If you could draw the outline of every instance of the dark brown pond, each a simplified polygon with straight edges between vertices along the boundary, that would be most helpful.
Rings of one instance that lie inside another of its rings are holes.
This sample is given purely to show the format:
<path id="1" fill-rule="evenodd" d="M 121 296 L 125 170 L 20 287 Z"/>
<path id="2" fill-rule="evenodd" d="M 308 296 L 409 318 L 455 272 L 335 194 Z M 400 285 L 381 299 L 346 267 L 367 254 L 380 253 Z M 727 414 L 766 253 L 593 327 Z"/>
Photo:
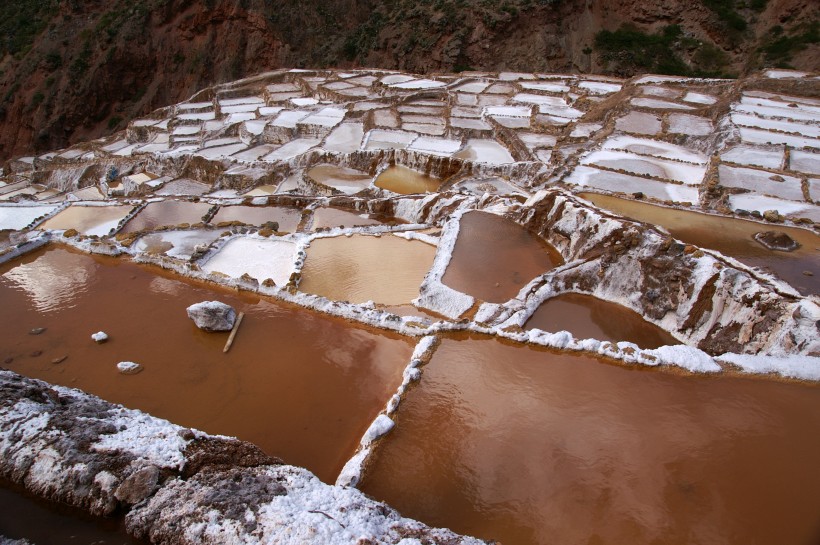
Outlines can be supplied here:
<path id="1" fill-rule="evenodd" d="M 184 223 L 193 224 L 201 222 L 203 217 L 211 208 L 211 204 L 169 200 L 155 202 L 151 202 L 123 227 L 122 232 L 128 233 L 170 225 L 179 225 Z"/>
<path id="2" fill-rule="evenodd" d="M 364 215 L 351 211 L 328 207 L 321 207 L 314 211 L 312 227 L 315 230 L 324 228 L 347 227 L 351 227 L 382 224 L 380 220 L 373 218 L 368 215 Z"/>
<path id="3" fill-rule="evenodd" d="M 525 324 L 526 329 L 536 328 L 549 332 L 568 331 L 579 339 L 593 338 L 598 340 L 615 342 L 624 341 L 632 342 L 643 348 L 650 349 L 665 345 L 675 345 L 680 343 L 674 337 L 659 327 L 643 319 L 640 314 L 625 307 L 587 295 L 568 293 L 551 298 L 542 303 Z"/>
<path id="4" fill-rule="evenodd" d="M 538 350 L 487 339 L 445 339 L 400 407 L 397 427 L 380 444 L 361 487 L 367 493 L 424 522 L 508 544 L 753 544 L 806 545 L 819 543 L 820 528 L 820 387 L 750 378 L 685 376 L 661 370 L 606 364 L 587 356 Z"/>
<path id="5" fill-rule="evenodd" d="M 221 207 L 211 220 L 211 224 L 217 224 L 222 222 L 239 221 L 249 225 L 253 225 L 260 226 L 266 222 L 273 221 L 279 223 L 279 231 L 284 232 L 295 232 L 301 219 L 301 211 L 295 208 L 279 207 L 268 207 L 235 205 Z"/>
<path id="6" fill-rule="evenodd" d="M 362 435 L 400 383 L 414 345 L 407 340 L 308 311 L 197 284 L 149 268 L 113 258 L 92 257 L 58 248 L 30 254 L 21 261 L 0 268 L 0 361 L 13 358 L 5 367 L 28 376 L 78 388 L 111 401 L 211 433 L 231 435 L 250 441 L 289 463 L 306 467 L 326 482 L 333 482 L 346 460 L 351 456 Z M 230 353 L 222 354 L 228 333 L 207 333 L 196 328 L 184 311 L 191 303 L 219 299 L 246 313 Z M 141 373 L 127 376 L 117 373 L 117 362 L 134 361 L 145 367 Z M 103 329 L 111 338 L 106 344 L 96 345 L 89 335 Z M 48 328 L 40 336 L 27 334 L 34 327 Z M 53 359 L 68 356 L 62 363 L 52 364 Z"/>
<path id="7" fill-rule="evenodd" d="M 601 207 L 635 220 L 663 226 L 676 238 L 686 243 L 715 250 L 751 266 L 770 270 L 804 294 L 820 294 L 820 237 L 809 230 L 763 224 L 751 221 L 673 209 L 609 196 L 587 193 L 581 193 L 582 197 Z M 770 250 L 753 239 L 755 233 L 770 230 L 782 231 L 801 244 L 800 248 L 792 252 Z M 804 271 L 812 272 L 812 276 L 804 275 Z"/>
<path id="8" fill-rule="evenodd" d="M 458 237 L 451 260 L 442 279 L 444 284 L 487 302 L 502 303 L 516 296 L 521 289 L 534 278 L 562 263 L 561 255 L 551 246 L 513 221 L 497 215 L 483 212 L 470 212 L 462 215 Z"/>
<path id="9" fill-rule="evenodd" d="M 93 517 L 76 508 L 53 502 L 47 502 L 34 497 L 20 487 L 4 480 L 0 480 L 0 536 L 12 539 L 27 539 L 32 543 L 38 545 L 147 545 L 147 543 L 127 535 L 122 518 L 111 518 Z"/>

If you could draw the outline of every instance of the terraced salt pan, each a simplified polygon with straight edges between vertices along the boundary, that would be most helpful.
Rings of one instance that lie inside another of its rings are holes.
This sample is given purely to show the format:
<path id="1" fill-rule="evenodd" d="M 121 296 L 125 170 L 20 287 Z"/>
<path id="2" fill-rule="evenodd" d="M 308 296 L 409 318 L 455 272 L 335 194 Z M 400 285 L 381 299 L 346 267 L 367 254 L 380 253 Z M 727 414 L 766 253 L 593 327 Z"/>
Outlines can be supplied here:
<path id="1" fill-rule="evenodd" d="M 364 149 L 370 150 L 385 149 L 405 149 L 419 136 L 414 133 L 402 131 L 391 131 L 375 129 L 368 132 L 365 137 L 364 144 Z"/>
<path id="2" fill-rule="evenodd" d="M 743 194 L 729 196 L 729 206 L 734 210 L 743 210 L 764 212 L 768 210 L 775 210 L 785 216 L 800 218 L 808 218 L 815 222 L 820 222 L 820 207 L 814 205 L 785 200 L 767 196 L 750 194 Z"/>
<path id="3" fill-rule="evenodd" d="M 20 230 L 27 226 L 37 218 L 51 213 L 57 209 L 59 205 L 46 205 L 32 206 L 28 205 L 20 206 L 8 204 L 6 205 L 0 205 L 0 230 Z"/>
<path id="4" fill-rule="evenodd" d="M 642 155 L 649 155 L 661 158 L 672 159 L 703 165 L 707 163 L 708 157 L 700 152 L 659 140 L 640 138 L 624 135 L 620 135 L 610 138 L 605 141 L 601 148 L 605 150 L 623 150 Z"/>
<path id="5" fill-rule="evenodd" d="M 790 153 L 790 170 L 811 174 L 820 174 L 820 153 L 813 153 L 796 150 L 792 150 Z"/>
<path id="6" fill-rule="evenodd" d="M 413 80 L 392 84 L 389 86 L 396 89 L 409 90 L 431 89 L 443 87 L 447 85 L 445 82 L 426 79 L 419 79 L 417 80 Z"/>
<path id="7" fill-rule="evenodd" d="M 219 100 L 219 104 L 223 109 L 224 113 L 224 107 L 231 107 L 251 105 L 262 105 L 266 102 L 262 98 L 255 96 L 248 97 L 242 97 L 230 99 L 225 99 Z"/>
<path id="8" fill-rule="evenodd" d="M 420 241 L 410 241 L 391 236 L 376 237 L 361 235 L 349 237 L 322 238 L 311 241 L 299 286 L 300 291 L 324 296 L 330 299 L 364 303 L 368 301 L 389 305 L 407 304 L 418 295 L 419 286 L 432 265 L 436 249 Z"/>
<path id="9" fill-rule="evenodd" d="M 240 278 L 245 273 L 261 282 L 270 277 L 278 286 L 285 286 L 295 269 L 296 245 L 290 241 L 265 239 L 249 237 L 239 237 L 228 241 L 216 254 L 209 258 L 201 267 L 206 273 L 219 272 L 234 278 Z"/>
<path id="10" fill-rule="evenodd" d="M 288 128 L 296 128 L 298 122 L 299 122 L 312 113 L 310 111 L 298 110 L 287 110 L 282 112 L 270 123 L 273 126 Z"/>
<path id="11" fill-rule="evenodd" d="M 731 120 L 737 125 L 798 134 L 815 138 L 820 137 L 820 127 L 807 124 L 787 121 L 763 118 L 753 115 L 738 113 L 731 113 Z"/>
<path id="12" fill-rule="evenodd" d="M 133 206 L 90 206 L 72 205 L 43 224 L 42 228 L 55 230 L 74 229 L 85 235 L 106 236 L 113 229 L 133 210 Z"/>
<path id="13" fill-rule="evenodd" d="M 153 255 L 163 255 L 188 261 L 196 251 L 198 246 L 208 246 L 220 237 L 220 232 L 216 230 L 177 230 L 153 233 L 142 236 L 136 242 L 133 247 L 137 252 L 142 252 Z"/>
<path id="14" fill-rule="evenodd" d="M 490 85 L 489 82 L 470 82 L 462 85 L 454 89 L 456 91 L 473 94 L 477 94 L 481 93 Z"/>
<path id="15" fill-rule="evenodd" d="M 407 131 L 412 131 L 418 133 L 434 136 L 442 136 L 445 132 L 445 128 L 444 124 L 410 123 L 403 123 L 401 128 Z"/>
<path id="16" fill-rule="evenodd" d="M 321 164 L 313 167 L 307 171 L 307 175 L 315 181 L 319 183 L 333 188 L 346 194 L 351 195 L 358 193 L 370 186 L 372 181 L 372 176 L 364 172 L 357 170 L 329 164 Z"/>
<path id="17" fill-rule="evenodd" d="M 711 95 L 701 93 L 691 92 L 687 92 L 685 96 L 683 97 L 682 101 L 698 104 L 709 105 L 713 104 L 717 102 L 717 98 Z"/>
<path id="18" fill-rule="evenodd" d="M 261 206 L 229 205 L 231 206 L 221 206 L 209 223 L 216 225 L 222 222 L 240 221 L 246 224 L 260 226 L 268 222 L 273 221 L 279 224 L 278 232 L 295 232 L 301 219 L 301 213 L 300 209 L 276 206 Z"/>
<path id="19" fill-rule="evenodd" d="M 375 186 L 400 194 L 411 194 L 433 192 L 437 191 L 442 181 L 426 175 L 422 173 L 397 164 L 388 168 L 379 174 L 374 182 Z"/>
<path id="20" fill-rule="evenodd" d="M 570 91 L 569 87 L 560 81 L 554 82 L 538 82 L 532 83 L 530 82 L 522 83 L 521 87 L 526 90 L 540 91 L 544 92 L 564 94 Z"/>
<path id="21" fill-rule="evenodd" d="M 173 135 L 190 135 L 199 134 L 202 129 L 202 125 L 183 125 L 174 128 L 172 132 Z"/>
<path id="22" fill-rule="evenodd" d="M 583 81 L 578 84 L 578 87 L 585 90 L 594 95 L 606 95 L 618 92 L 622 89 L 622 84 L 609 83 L 594 81 Z"/>
<path id="23" fill-rule="evenodd" d="M 450 127 L 466 129 L 487 131 L 491 130 L 491 126 L 479 119 L 472 118 L 450 117 Z"/>
<path id="24" fill-rule="evenodd" d="M 462 150 L 455 154 L 454 157 L 480 163 L 495 164 L 505 164 L 514 163 L 515 161 L 509 150 L 495 140 L 479 139 L 469 139 Z"/>
<path id="25" fill-rule="evenodd" d="M 682 114 L 671 114 L 668 119 L 669 123 L 668 132 L 673 133 L 695 136 L 706 136 L 712 133 L 714 128 L 710 119 L 692 115 Z"/>
<path id="26" fill-rule="evenodd" d="M 259 160 L 262 156 L 267 155 L 279 147 L 277 144 L 263 144 L 258 146 L 235 153 L 232 157 L 233 158 L 239 161 L 246 162 L 253 162 Z"/>
<path id="27" fill-rule="evenodd" d="M 344 228 L 381 224 L 382 222 L 366 214 L 362 214 L 347 210 L 327 207 L 320 207 L 313 212 L 312 229 L 316 230 L 328 228 L 333 228 L 346 227 Z"/>
<path id="28" fill-rule="evenodd" d="M 264 157 L 261 159 L 268 162 L 285 161 L 294 158 L 304 153 L 320 144 L 321 139 L 305 138 L 301 138 L 290 141 Z"/>
<path id="29" fill-rule="evenodd" d="M 738 145 L 720 155 L 721 160 L 736 163 L 742 165 L 758 166 L 766 168 L 779 169 L 783 167 L 785 150 L 783 148 L 775 149 Z M 794 153 L 801 153 L 793 151 L 792 158 Z"/>
<path id="30" fill-rule="evenodd" d="M 532 113 L 532 108 L 529 106 L 489 106 L 484 108 L 483 115 L 499 118 L 509 117 L 516 118 L 529 118 Z"/>
<path id="31" fill-rule="evenodd" d="M 734 111 L 753 114 L 764 117 L 783 118 L 798 121 L 813 121 L 820 112 L 820 103 L 811 102 L 811 99 L 796 97 L 787 97 L 767 98 L 747 95 L 742 96 L 740 102 L 731 106 Z"/>
<path id="32" fill-rule="evenodd" d="M 208 121 L 216 119 L 216 115 L 214 111 L 203 111 L 205 112 L 189 113 L 177 115 L 178 119 L 185 120 Z"/>
<path id="33" fill-rule="evenodd" d="M 698 189 L 694 186 L 681 185 L 662 182 L 609 171 L 604 171 L 588 166 L 578 166 L 564 181 L 569 184 L 586 187 L 627 194 L 640 192 L 651 198 L 681 202 L 698 203 Z"/>
<path id="34" fill-rule="evenodd" d="M 225 106 L 220 108 L 222 114 L 253 113 L 257 111 L 260 106 L 260 103 L 253 103 L 249 104 L 243 104 L 231 106 Z"/>
<path id="35" fill-rule="evenodd" d="M 693 109 L 693 106 L 661 100 L 649 98 L 644 98 L 634 98 L 630 101 L 633 106 L 654 109 L 669 109 L 688 110 Z"/>
<path id="36" fill-rule="evenodd" d="M 203 217 L 210 209 L 211 205 L 206 203 L 198 203 L 183 201 L 166 200 L 147 204 L 140 212 L 123 227 L 122 232 L 128 233 L 170 225 L 193 224 L 201 222 Z"/>
<path id="37" fill-rule="evenodd" d="M 450 156 L 461 148 L 461 141 L 441 138 L 436 138 L 424 136 L 420 136 L 409 145 L 408 149 L 434 155 L 443 156 Z"/>
<path id="38" fill-rule="evenodd" d="M 299 124 L 310 125 L 317 125 L 323 127 L 334 127 L 340 123 L 341 123 L 345 116 L 346 112 L 344 109 L 338 108 L 328 107 L 306 117 L 299 122 Z"/>
<path id="39" fill-rule="evenodd" d="M 513 97 L 513 101 L 534 104 L 538 105 L 540 113 L 548 114 L 569 119 L 576 119 L 582 116 L 583 112 L 569 106 L 563 98 L 559 97 L 532 94 L 528 93 L 519 93 Z"/>
<path id="40" fill-rule="evenodd" d="M 519 132 L 518 136 L 531 152 L 538 148 L 553 148 L 557 141 L 557 137 L 553 135 L 541 133 L 523 132 Z"/>
<path id="41" fill-rule="evenodd" d="M 659 118 L 652 114 L 641 112 L 629 112 L 628 114 L 616 120 L 616 129 L 626 132 L 638 134 L 653 135 L 658 134 L 661 130 L 662 124 Z"/>
<path id="42" fill-rule="evenodd" d="M 322 146 L 325 150 L 341 153 L 350 153 L 359 150 L 364 134 L 363 124 L 359 123 L 342 123 L 329 134 Z"/>
<path id="43" fill-rule="evenodd" d="M 658 178 L 679 181 L 689 185 L 697 185 L 701 183 L 706 172 L 706 167 L 702 165 L 697 165 L 675 162 L 653 157 L 642 156 L 626 152 L 611 150 L 600 150 L 593 152 L 582 159 L 580 164 L 587 165 L 596 165 L 618 170 L 623 170 L 637 174 L 644 174 Z"/>
<path id="44" fill-rule="evenodd" d="M 746 168 L 732 167 L 720 164 L 719 169 L 720 184 L 726 187 L 732 187 L 746 189 L 754 192 L 796 201 L 804 201 L 800 179 L 789 176 L 774 175 L 769 172 Z M 772 178 L 782 178 L 782 181 L 777 181 Z"/>
<path id="45" fill-rule="evenodd" d="M 237 143 L 224 146 L 218 146 L 201 149 L 194 154 L 210 160 L 214 160 L 228 157 L 247 148 L 246 144 L 242 143 Z"/>
<path id="46" fill-rule="evenodd" d="M 820 139 L 816 139 L 794 135 L 784 134 L 758 129 L 743 127 L 739 127 L 739 131 L 742 141 L 755 144 L 785 144 L 797 148 L 809 147 L 816 149 L 820 149 Z"/>

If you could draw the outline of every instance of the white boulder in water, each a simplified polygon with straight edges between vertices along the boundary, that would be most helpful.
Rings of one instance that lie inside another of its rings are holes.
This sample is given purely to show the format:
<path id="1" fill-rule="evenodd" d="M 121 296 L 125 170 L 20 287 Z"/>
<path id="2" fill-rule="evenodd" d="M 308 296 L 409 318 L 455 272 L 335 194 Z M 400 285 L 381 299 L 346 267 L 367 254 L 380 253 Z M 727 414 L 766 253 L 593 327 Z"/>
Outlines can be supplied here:
<path id="1" fill-rule="evenodd" d="M 228 331 L 232 329 L 236 318 L 236 312 L 230 305 L 217 301 L 207 301 L 195 304 L 187 308 L 187 314 L 195 323 L 199 328 L 208 331 Z"/>

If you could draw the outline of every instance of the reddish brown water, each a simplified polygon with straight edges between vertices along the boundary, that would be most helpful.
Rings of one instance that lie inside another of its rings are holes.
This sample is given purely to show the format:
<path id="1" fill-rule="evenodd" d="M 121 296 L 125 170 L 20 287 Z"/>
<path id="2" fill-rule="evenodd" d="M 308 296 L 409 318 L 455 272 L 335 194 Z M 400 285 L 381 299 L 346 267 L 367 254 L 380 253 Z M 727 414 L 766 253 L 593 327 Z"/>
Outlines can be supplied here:
<path id="1" fill-rule="evenodd" d="M 387 305 L 398 305 L 407 304 L 418 295 L 419 286 L 432 265 L 436 249 L 428 244 L 418 241 L 409 241 L 389 234 L 378 237 L 364 235 L 344 236 L 313 240 L 308 250 L 299 290 L 305 292 L 324 296 L 330 299 L 362 303 L 370 301 Z"/>
<path id="2" fill-rule="evenodd" d="M 444 284 L 488 302 L 503 303 L 516 296 L 523 286 L 539 275 L 562 263 L 561 255 L 547 243 L 511 220 L 486 212 L 469 212 L 462 216 L 459 233 L 450 262 L 442 279 Z"/>
<path id="3" fill-rule="evenodd" d="M 308 311 L 184 281 L 155 269 L 109 258 L 97 258 L 58 248 L 27 255 L 23 260 L 0 269 L 0 360 L 14 358 L 5 366 L 24 375 L 78 388 L 101 397 L 209 433 L 233 435 L 255 443 L 269 453 L 309 469 L 326 482 L 333 482 L 344 463 L 353 452 L 364 431 L 400 383 L 402 372 L 412 352 L 412 344 L 398 336 L 380 333 Z M 186 315 L 185 308 L 195 302 L 219 299 L 246 313 L 230 353 L 222 353 L 228 334 L 201 332 Z M 135 376 L 120 375 L 114 366 L 122 360 L 143 364 L 144 370 Z M 110 341 L 99 346 L 89 336 L 101 329 L 110 334 Z M 39 336 L 27 334 L 34 327 L 48 328 Z M 61 356 L 69 356 L 60 364 L 50 363 Z"/>
<path id="4" fill-rule="evenodd" d="M 0 536 L 12 539 L 27 539 L 36 545 L 96 545 L 100 544 L 121 545 L 138 545 L 147 544 L 128 535 L 121 518 L 111 518 L 91 517 L 80 510 L 64 505 L 35 498 L 20 487 L 0 479 Z"/>
<path id="5" fill-rule="evenodd" d="M 184 223 L 193 224 L 201 222 L 203 217 L 211 208 L 211 204 L 169 200 L 150 203 L 123 227 L 122 232 L 126 233 L 140 231 L 146 229 L 153 229 L 161 226 L 172 225 L 179 225 Z"/>
<path id="6" fill-rule="evenodd" d="M 820 387 L 727 376 L 716 377 L 682 376 L 661 370 L 610 365 L 582 355 L 549 352 L 474 337 L 468 340 L 446 339 L 424 369 L 420 385 L 411 390 L 398 411 L 398 425 L 379 446 L 362 485 L 365 492 L 396 507 L 405 516 L 507 544 L 750 544 L 811 545 L 820 537 Z"/>
<path id="7" fill-rule="evenodd" d="M 438 191 L 442 181 L 400 165 L 395 165 L 384 170 L 376 179 L 374 183 L 376 186 L 400 194 L 412 194 Z"/>
<path id="8" fill-rule="evenodd" d="M 323 228 L 348 227 L 375 225 L 383 223 L 377 219 L 367 216 L 363 217 L 358 213 L 350 211 L 326 207 L 322 207 L 314 211 L 312 227 L 315 230 Z"/>
<path id="9" fill-rule="evenodd" d="M 284 232 L 295 232 L 300 221 L 301 217 L 301 211 L 293 208 L 279 207 L 263 207 L 235 205 L 237 206 L 224 206 L 220 208 L 211 221 L 212 224 L 217 224 L 221 222 L 240 221 L 246 224 L 259 226 L 270 221 L 274 221 L 279 223 L 279 231 Z"/>
<path id="10" fill-rule="evenodd" d="M 307 175 L 315 181 L 326 186 L 335 188 L 347 194 L 354 194 L 367 188 L 371 183 L 372 177 L 366 173 L 358 170 L 329 164 L 320 164 L 308 170 Z"/>
<path id="11" fill-rule="evenodd" d="M 591 296 L 572 293 L 568 293 L 551 298 L 541 304 L 525 324 L 526 329 L 536 328 L 550 332 L 565 330 L 580 339 L 592 338 L 611 342 L 626 341 L 632 342 L 643 348 L 656 348 L 660 346 L 680 344 L 677 340 L 664 330 L 645 320 L 637 313 L 623 306 L 595 298 Z"/>
<path id="12" fill-rule="evenodd" d="M 108 206 L 102 207 L 73 205 L 59 213 L 52 218 L 43 223 L 42 228 L 47 229 L 74 229 L 83 234 L 103 236 L 108 234 L 109 230 L 113 228 L 133 210 L 133 206 Z"/>
<path id="13" fill-rule="evenodd" d="M 609 196 L 587 193 L 581 193 L 582 197 L 601 207 L 635 220 L 663 226 L 676 238 L 686 243 L 715 250 L 751 266 L 770 270 L 804 294 L 820 294 L 820 237 L 808 230 L 763 224 L 751 221 L 673 209 Z M 802 245 L 793 252 L 772 251 L 752 239 L 755 233 L 770 230 L 783 231 Z M 812 276 L 804 275 L 804 271 L 812 272 Z"/>

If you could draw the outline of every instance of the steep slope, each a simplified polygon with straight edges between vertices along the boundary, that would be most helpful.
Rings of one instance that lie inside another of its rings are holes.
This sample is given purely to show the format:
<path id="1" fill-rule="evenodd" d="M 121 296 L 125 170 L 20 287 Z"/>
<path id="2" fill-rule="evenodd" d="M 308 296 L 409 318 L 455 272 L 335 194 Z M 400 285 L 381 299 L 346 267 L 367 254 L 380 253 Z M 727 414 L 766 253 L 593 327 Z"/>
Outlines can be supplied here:
<path id="1" fill-rule="evenodd" d="M 712 75 L 741 74 L 764 65 L 791 66 L 799 69 L 818 70 L 818 5 L 810 0 L 753 0 L 746 5 L 734 0 L 639 2 L 632 0 L 423 0 L 329 0 L 313 3 L 255 0 L 152 0 L 103 2 L 92 0 L 7 0 L 0 10 L 0 159 L 57 148 L 123 128 L 130 119 L 163 105 L 182 100 L 201 87 L 277 67 L 369 66 L 414 71 L 502 70 L 600 72 L 628 75 L 643 71 Z"/>

